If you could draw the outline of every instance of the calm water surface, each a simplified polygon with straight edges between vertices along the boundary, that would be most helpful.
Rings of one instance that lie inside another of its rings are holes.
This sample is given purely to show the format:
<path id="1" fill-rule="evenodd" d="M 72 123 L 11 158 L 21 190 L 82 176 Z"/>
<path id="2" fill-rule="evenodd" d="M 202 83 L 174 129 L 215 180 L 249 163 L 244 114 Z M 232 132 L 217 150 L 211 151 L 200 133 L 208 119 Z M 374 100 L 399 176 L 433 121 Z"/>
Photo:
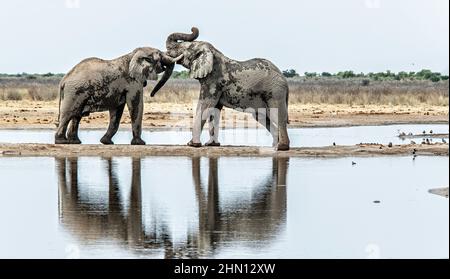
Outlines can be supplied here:
<path id="1" fill-rule="evenodd" d="M 414 161 L 409 157 L 351 158 L 334 159 L 273 158 L 191 158 L 185 157 L 109 158 L 89 157 L 73 158 L 24 158 L 0 157 L 0 218 L 2 222 L 0 233 L 0 258 L 256 258 L 449 258 L 449 199 L 427 193 L 430 188 L 448 186 L 448 157 L 418 157 Z M 357 161 L 353 167 L 351 161 Z"/>
<path id="2" fill-rule="evenodd" d="M 352 145 L 362 143 L 379 143 L 387 145 L 390 141 L 394 144 L 410 144 L 410 139 L 402 139 L 398 137 L 399 131 L 407 133 L 421 134 L 424 130 L 428 132 L 432 129 L 434 133 L 449 133 L 449 126 L 444 124 L 434 125 L 406 125 L 366 126 L 331 128 L 295 128 L 289 129 L 289 133 L 292 147 L 301 147 L 306 146 L 310 147 L 325 146 L 330 146 L 334 142 L 339 145 Z M 219 140 L 223 145 L 229 145 L 271 146 L 272 140 L 270 134 L 263 129 L 224 129 L 219 132 Z M 54 130 L 0 130 L 0 143 L 54 143 Z M 144 130 L 142 137 L 149 144 L 186 144 L 191 138 L 191 131 L 154 131 Z M 80 138 L 84 143 L 98 144 L 106 130 L 106 126 L 104 130 L 80 130 Z M 120 130 L 113 139 L 115 143 L 122 144 L 129 144 L 131 140 L 131 131 L 127 130 Z M 202 142 L 205 142 L 210 138 L 205 128 L 202 135 Z M 418 138 L 413 140 L 420 144 L 422 139 Z M 441 138 L 433 140 L 441 143 Z M 448 143 L 448 135 L 446 138 Z"/>

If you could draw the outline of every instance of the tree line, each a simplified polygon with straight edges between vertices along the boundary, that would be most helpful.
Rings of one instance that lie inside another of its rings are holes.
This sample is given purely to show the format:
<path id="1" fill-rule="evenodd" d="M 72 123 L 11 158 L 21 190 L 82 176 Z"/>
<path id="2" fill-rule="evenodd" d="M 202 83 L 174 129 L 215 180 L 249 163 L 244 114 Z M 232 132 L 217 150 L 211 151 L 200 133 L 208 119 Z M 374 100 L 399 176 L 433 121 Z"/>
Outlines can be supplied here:
<path id="1" fill-rule="evenodd" d="M 424 69 L 417 72 L 410 72 L 402 71 L 395 73 L 388 70 L 384 72 L 356 73 L 353 71 L 342 71 L 335 73 L 324 72 L 320 73 L 314 72 L 305 72 L 303 76 L 307 78 L 331 78 L 346 79 L 357 78 L 376 81 L 381 80 L 395 80 L 399 81 L 404 80 L 429 80 L 434 82 L 445 81 L 449 79 L 449 75 L 444 75 L 438 72 L 434 72 L 428 69 Z M 37 79 L 44 78 L 61 78 L 65 75 L 62 73 L 56 73 L 34 74 L 24 73 L 10 74 L 0 73 L 0 78 L 4 77 L 13 78 Z M 189 71 L 174 71 L 171 78 L 178 79 L 185 79 L 189 78 Z M 293 78 L 300 77 L 300 74 L 294 69 L 283 70 L 282 73 L 287 78 Z"/>
<path id="2" fill-rule="evenodd" d="M 305 72 L 303 77 L 310 78 L 322 77 L 327 78 L 336 78 L 345 79 L 356 78 L 360 78 L 377 81 L 378 80 L 429 80 L 434 82 L 438 82 L 442 80 L 449 80 L 449 75 L 444 75 L 438 72 L 434 72 L 428 69 L 424 69 L 418 72 L 412 72 L 401 71 L 397 73 L 392 72 L 388 70 L 384 72 L 371 72 L 366 74 L 364 73 L 356 73 L 352 71 L 342 71 L 335 73 L 324 72 L 320 73 L 314 72 Z M 283 70 L 283 75 L 288 78 L 301 77 L 294 69 L 289 69 L 284 71 Z"/>

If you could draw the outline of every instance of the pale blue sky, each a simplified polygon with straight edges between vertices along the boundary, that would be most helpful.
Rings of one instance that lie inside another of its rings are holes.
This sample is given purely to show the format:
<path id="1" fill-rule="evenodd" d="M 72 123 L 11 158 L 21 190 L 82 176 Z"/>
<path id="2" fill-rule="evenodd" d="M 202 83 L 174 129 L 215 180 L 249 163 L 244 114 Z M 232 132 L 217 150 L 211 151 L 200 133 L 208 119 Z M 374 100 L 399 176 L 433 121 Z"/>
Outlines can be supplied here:
<path id="1" fill-rule="evenodd" d="M 258 57 L 264 57 L 274 62 L 281 69 L 293 68 L 302 73 L 306 71 L 328 71 L 353 70 L 358 72 L 383 71 L 389 69 L 395 71 L 405 70 L 412 71 L 425 68 L 448 73 L 449 49 L 449 0 L 307 0 L 297 1 L 229 0 L 225 1 L 189 0 L 161 0 L 155 1 L 133 0 L 128 1 L 108 0 L 1 0 L 0 5 L 0 72 L 12 73 L 23 72 L 35 73 L 56 72 L 65 72 L 82 59 L 87 57 L 114 58 L 130 51 L 139 46 L 152 46 L 163 50 L 166 37 L 173 32 L 188 32 L 193 25 L 200 28 L 200 40 L 210 41 L 228 57 L 242 60 Z"/>

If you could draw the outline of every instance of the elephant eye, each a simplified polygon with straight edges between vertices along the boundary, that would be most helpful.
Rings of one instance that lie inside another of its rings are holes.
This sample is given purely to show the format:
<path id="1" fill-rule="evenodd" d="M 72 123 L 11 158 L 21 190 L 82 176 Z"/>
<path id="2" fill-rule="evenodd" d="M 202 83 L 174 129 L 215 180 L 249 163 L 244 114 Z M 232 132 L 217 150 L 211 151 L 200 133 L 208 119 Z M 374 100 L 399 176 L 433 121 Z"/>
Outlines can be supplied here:
<path id="1" fill-rule="evenodd" d="M 193 55 L 193 59 L 191 60 L 195 60 L 199 58 L 202 54 L 202 52 L 199 52 Z"/>
<path id="2" fill-rule="evenodd" d="M 144 60 L 150 63 L 154 63 L 153 59 L 150 57 L 143 57 L 143 61 Z"/>

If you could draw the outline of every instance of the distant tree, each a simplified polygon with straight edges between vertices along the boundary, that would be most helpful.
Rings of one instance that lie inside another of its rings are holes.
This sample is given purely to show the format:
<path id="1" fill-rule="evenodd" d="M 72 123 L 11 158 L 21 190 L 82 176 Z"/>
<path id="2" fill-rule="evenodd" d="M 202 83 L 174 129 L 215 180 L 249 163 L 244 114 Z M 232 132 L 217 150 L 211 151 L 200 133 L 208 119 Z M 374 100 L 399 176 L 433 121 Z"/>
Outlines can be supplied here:
<path id="1" fill-rule="evenodd" d="M 309 78 L 316 77 L 317 77 L 317 73 L 315 72 L 305 72 L 304 75 Z"/>
<path id="2" fill-rule="evenodd" d="M 445 80 L 443 81 L 448 80 L 449 80 L 449 76 L 447 75 L 442 75 L 441 78 L 441 80 Z"/>
<path id="3" fill-rule="evenodd" d="M 187 71 L 183 71 L 177 72 L 179 71 L 174 71 L 172 75 L 173 78 L 178 79 L 185 79 L 189 78 L 189 72 Z"/>
<path id="4" fill-rule="evenodd" d="M 286 78 L 290 78 L 299 76 L 297 72 L 295 71 L 297 70 L 291 69 L 287 69 L 289 70 L 285 70 L 282 72 L 283 74 Z"/>
<path id="5" fill-rule="evenodd" d="M 420 71 L 415 75 L 420 79 L 430 79 L 433 74 L 432 70 L 424 69 Z"/>
<path id="6" fill-rule="evenodd" d="M 398 73 L 397 76 L 399 80 L 403 80 L 408 78 L 409 76 L 409 74 L 407 72 L 403 71 L 402 71 Z"/>
<path id="7" fill-rule="evenodd" d="M 41 75 L 44 77 L 52 77 L 55 75 L 53 73 L 49 72 L 48 73 Z"/>
<path id="8" fill-rule="evenodd" d="M 431 80 L 433 82 L 439 82 L 441 79 L 440 73 L 439 75 L 437 75 L 434 73 L 430 76 L 429 80 Z"/>
<path id="9" fill-rule="evenodd" d="M 345 71 L 344 73 L 343 71 L 342 78 L 354 78 L 356 76 L 353 71 Z"/>
<path id="10" fill-rule="evenodd" d="M 322 72 L 321 75 L 323 77 L 330 77 L 333 75 L 331 73 L 327 72 Z"/>

